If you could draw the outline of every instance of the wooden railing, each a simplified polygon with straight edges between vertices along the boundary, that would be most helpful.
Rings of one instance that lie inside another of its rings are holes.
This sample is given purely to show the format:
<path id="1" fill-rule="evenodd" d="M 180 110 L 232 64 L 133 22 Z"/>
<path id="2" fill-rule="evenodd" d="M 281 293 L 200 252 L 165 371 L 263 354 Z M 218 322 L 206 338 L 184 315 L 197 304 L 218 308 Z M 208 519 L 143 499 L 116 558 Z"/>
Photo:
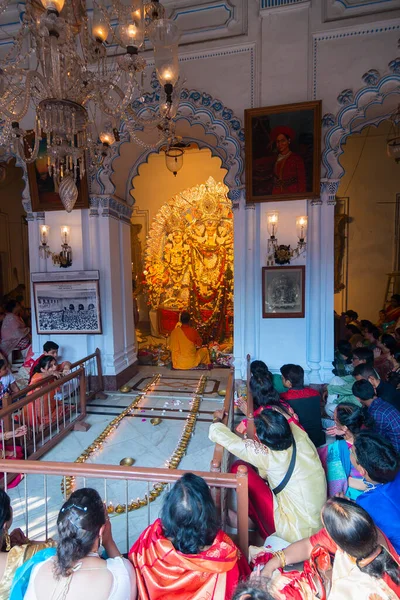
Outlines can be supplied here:
<path id="1" fill-rule="evenodd" d="M 3 405 L 0 411 L 0 440 L 3 450 L 7 445 L 16 456 L 16 449 L 20 441 L 24 459 L 35 460 L 42 456 L 56 445 L 79 421 L 83 420 L 86 414 L 86 381 L 84 369 L 80 368 L 59 379 L 50 377 L 26 388 L 11 396 L 3 396 Z M 21 426 L 26 426 L 27 433 L 21 437 L 16 437 L 15 432 Z"/>
<path id="2" fill-rule="evenodd" d="M 255 428 L 254 423 L 254 405 L 253 398 L 250 386 L 251 372 L 251 358 L 249 354 L 247 356 L 247 418 L 247 438 L 254 439 Z"/>
<path id="3" fill-rule="evenodd" d="M 235 381 L 234 368 L 232 367 L 229 374 L 226 392 L 223 406 L 224 414 L 223 423 L 232 429 L 234 421 L 234 405 Z M 231 454 L 218 443 L 216 443 L 210 469 L 212 474 L 218 476 L 222 475 L 226 476 L 229 472 Z M 239 544 L 241 548 L 246 548 L 246 552 L 245 556 L 247 556 L 248 540 L 248 496 L 241 501 L 247 509 L 239 511 L 239 497 L 238 500 L 238 509 L 237 513 L 238 523 L 238 536 L 240 540 Z M 221 520 L 224 528 L 228 521 L 228 504 L 229 500 L 227 487 L 215 487 L 213 490 L 213 495 L 216 505 L 220 512 Z M 240 465 L 239 470 L 243 469 Z M 247 489 L 247 481 L 246 483 L 246 491 Z"/>
<path id="4" fill-rule="evenodd" d="M 64 478 L 64 490 L 66 489 L 65 476 L 74 476 L 77 484 L 81 478 L 83 486 L 96 487 L 107 506 L 110 495 L 108 482 L 120 481 L 125 492 L 122 496 L 125 502 L 124 508 L 129 505 L 128 485 L 132 482 L 149 482 L 158 482 L 173 484 L 187 471 L 169 469 L 128 467 L 107 465 L 54 462 L 40 462 L 0 460 L 0 473 L 24 474 L 24 481 L 17 487 L 15 498 L 12 490 L 8 490 L 11 497 L 14 513 L 14 527 L 21 527 L 27 536 L 36 539 L 54 534 L 56 516 L 66 496 L 61 493 L 61 480 L 56 481 L 57 485 L 51 485 L 49 478 L 53 476 Z M 238 519 L 238 544 L 246 558 L 248 554 L 248 491 L 247 470 L 246 466 L 241 466 L 236 474 L 201 472 L 194 471 L 196 475 L 203 477 L 212 490 L 236 490 Z M 124 514 L 112 516 L 113 528 L 118 525 L 118 519 L 124 520 L 124 536 L 127 550 L 135 540 L 129 535 L 132 524 L 130 516 L 136 515 L 137 511 L 130 512 L 125 510 Z M 143 511 L 143 518 L 140 522 L 141 531 L 145 528 L 146 515 L 148 525 L 151 521 L 151 504 L 147 503 L 147 511 L 145 506 L 137 510 Z"/>
<path id="5" fill-rule="evenodd" d="M 227 384 L 226 393 L 224 399 L 223 409 L 225 414 L 222 422 L 229 427 L 232 427 L 234 416 L 234 395 L 235 387 L 234 368 L 231 366 Z M 213 473 L 226 471 L 226 462 L 229 453 L 220 445 L 216 443 L 211 465 L 211 471 Z"/>
<path id="6" fill-rule="evenodd" d="M 95 398 L 100 399 L 106 399 L 107 395 L 104 392 L 104 384 L 100 354 L 100 350 L 96 348 L 95 352 L 77 361 L 71 365 L 71 371 L 84 367 L 86 379 L 86 399 L 89 401 Z"/>

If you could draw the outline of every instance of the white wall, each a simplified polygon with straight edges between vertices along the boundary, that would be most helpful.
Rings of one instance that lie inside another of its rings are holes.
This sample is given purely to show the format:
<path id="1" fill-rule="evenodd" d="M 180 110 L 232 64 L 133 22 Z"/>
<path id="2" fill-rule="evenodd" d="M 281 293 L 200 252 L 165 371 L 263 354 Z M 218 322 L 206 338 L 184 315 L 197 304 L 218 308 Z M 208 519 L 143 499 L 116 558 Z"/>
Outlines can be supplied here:
<path id="1" fill-rule="evenodd" d="M 257 240 L 256 246 L 260 249 L 256 261 L 255 295 L 257 299 L 257 318 L 259 325 L 256 329 L 257 339 L 255 348 L 257 356 L 264 360 L 271 369 L 278 371 L 281 366 L 286 363 L 293 363 L 306 365 L 307 361 L 305 338 L 306 339 L 306 318 L 296 319 L 262 319 L 262 301 L 261 292 L 262 288 L 261 267 L 266 266 L 267 244 L 269 235 L 267 231 L 267 212 L 279 210 L 278 242 L 286 245 L 290 244 L 292 248 L 296 247 L 297 242 L 295 222 L 296 216 L 307 215 L 307 201 L 290 201 L 288 202 L 275 202 L 260 204 L 256 206 L 256 222 L 258 223 Z M 299 258 L 293 260 L 289 263 L 293 266 L 306 264 L 306 254 L 302 254 Z M 309 273 L 306 267 L 306 278 Z M 306 307 L 309 301 L 306 297 Z M 302 343 L 295 342 L 302 339 Z"/>

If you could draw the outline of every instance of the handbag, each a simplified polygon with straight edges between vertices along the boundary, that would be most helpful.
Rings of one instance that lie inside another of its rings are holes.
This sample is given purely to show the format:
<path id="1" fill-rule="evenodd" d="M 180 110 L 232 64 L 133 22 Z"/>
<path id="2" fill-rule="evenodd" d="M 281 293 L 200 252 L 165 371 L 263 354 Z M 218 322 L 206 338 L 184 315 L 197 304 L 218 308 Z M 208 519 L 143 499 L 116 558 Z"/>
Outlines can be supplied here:
<path id="1" fill-rule="evenodd" d="M 275 495 L 279 494 L 287 485 L 293 473 L 296 461 L 297 449 L 295 441 L 293 439 L 292 453 L 291 460 L 287 471 L 284 477 L 278 486 L 275 487 L 272 491 Z"/>

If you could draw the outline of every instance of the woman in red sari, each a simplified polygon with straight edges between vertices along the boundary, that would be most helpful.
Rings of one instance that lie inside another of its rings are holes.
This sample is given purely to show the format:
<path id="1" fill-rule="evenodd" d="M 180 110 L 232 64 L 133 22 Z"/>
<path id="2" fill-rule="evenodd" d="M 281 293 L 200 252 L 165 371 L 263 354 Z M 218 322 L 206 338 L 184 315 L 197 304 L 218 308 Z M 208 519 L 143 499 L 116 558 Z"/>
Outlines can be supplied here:
<path id="1" fill-rule="evenodd" d="M 233 542 L 220 528 L 215 506 L 209 488 L 203 479 L 191 473 L 186 473 L 174 486 L 166 498 L 159 518 L 144 531 L 129 552 L 129 557 L 135 568 L 140 600 L 202 600 L 206 598 L 218 600 L 229 600 L 239 580 L 250 573 L 248 565 Z"/>
<path id="2" fill-rule="evenodd" d="M 333 497 L 327 501 L 322 510 L 323 529 L 314 535 L 290 545 L 282 550 L 272 554 L 264 550 L 256 556 L 255 565 L 266 565 L 262 571 L 261 575 L 271 579 L 271 593 L 276 593 L 281 600 L 315 600 L 320 597 L 330 600 L 394 600 L 400 597 L 400 577 L 399 558 L 393 546 L 381 531 L 377 529 L 371 517 L 362 507 L 347 499 L 339 497 Z M 303 571 L 281 571 L 287 565 L 296 564 L 305 560 Z"/>

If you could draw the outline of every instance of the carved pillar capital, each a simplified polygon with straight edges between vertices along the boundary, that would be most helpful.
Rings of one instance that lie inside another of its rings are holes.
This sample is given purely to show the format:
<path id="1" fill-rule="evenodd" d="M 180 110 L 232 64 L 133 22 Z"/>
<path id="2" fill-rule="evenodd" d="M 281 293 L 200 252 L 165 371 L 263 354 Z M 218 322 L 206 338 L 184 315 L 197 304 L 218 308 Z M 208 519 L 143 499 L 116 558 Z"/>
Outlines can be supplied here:
<path id="1" fill-rule="evenodd" d="M 329 205 L 336 205 L 336 196 L 338 189 L 340 181 L 339 179 L 329 179 L 325 178 L 320 180 L 320 186 L 321 198 Z"/>
<path id="2" fill-rule="evenodd" d="M 130 225 L 130 221 L 132 213 L 132 207 L 128 205 L 120 199 L 114 196 L 91 194 L 89 204 L 90 208 L 89 217 L 98 217 L 100 216 L 120 220 Z"/>
<path id="3" fill-rule="evenodd" d="M 235 188 L 231 188 L 227 194 L 232 203 L 232 209 L 235 211 L 245 207 L 245 190 L 244 186 L 242 186 Z"/>

